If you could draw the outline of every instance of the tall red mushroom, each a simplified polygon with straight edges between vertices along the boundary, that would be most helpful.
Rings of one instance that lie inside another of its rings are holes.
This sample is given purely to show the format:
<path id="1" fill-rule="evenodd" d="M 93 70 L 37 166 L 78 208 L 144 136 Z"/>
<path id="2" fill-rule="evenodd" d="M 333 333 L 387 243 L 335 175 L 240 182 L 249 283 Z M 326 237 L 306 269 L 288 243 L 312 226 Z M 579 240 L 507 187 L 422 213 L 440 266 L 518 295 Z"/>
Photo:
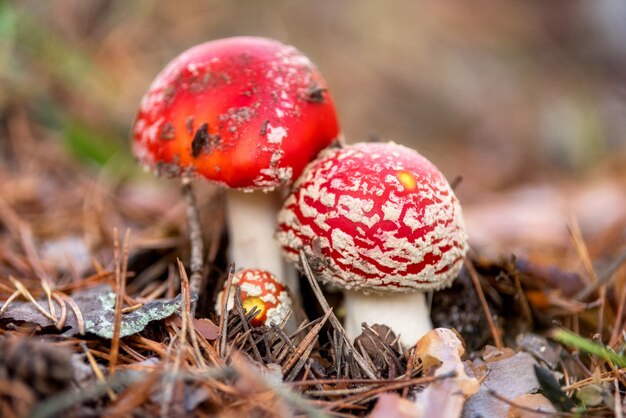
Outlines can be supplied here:
<path id="1" fill-rule="evenodd" d="M 322 280 L 336 284 L 345 289 L 346 331 L 351 338 L 360 333 L 362 322 L 386 324 L 399 334 L 404 343 L 413 344 L 432 327 L 423 292 L 448 286 L 458 275 L 468 248 L 466 235 L 459 202 L 442 173 L 430 162 L 413 150 L 393 143 L 360 143 L 341 149 L 328 150 L 306 168 L 280 212 L 277 237 L 287 257 L 297 263 L 302 250 L 312 269 Z"/>
<path id="2" fill-rule="evenodd" d="M 268 270 L 280 275 L 281 267 L 278 247 L 268 242 L 274 233 L 277 199 L 266 193 L 240 193 L 258 190 L 268 192 L 293 181 L 316 154 L 337 138 L 339 131 L 334 105 L 323 78 L 309 59 L 293 47 L 269 39 L 250 37 L 235 37 L 208 42 L 191 48 L 177 57 L 156 77 L 142 101 L 133 130 L 133 150 L 139 162 L 160 174 L 170 176 L 201 177 L 227 187 L 228 215 L 232 259 L 238 267 L 253 266 Z M 191 290 L 201 290 L 197 279 Z M 194 264 L 192 257 L 192 278 Z"/>

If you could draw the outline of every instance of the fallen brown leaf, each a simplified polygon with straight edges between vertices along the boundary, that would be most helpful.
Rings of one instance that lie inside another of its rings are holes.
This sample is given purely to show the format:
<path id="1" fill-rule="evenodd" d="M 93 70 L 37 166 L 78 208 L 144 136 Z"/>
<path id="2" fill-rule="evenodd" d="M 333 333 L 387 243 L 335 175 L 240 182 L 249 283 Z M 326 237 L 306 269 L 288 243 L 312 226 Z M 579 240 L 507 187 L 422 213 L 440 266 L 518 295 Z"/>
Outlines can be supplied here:
<path id="1" fill-rule="evenodd" d="M 192 320 L 195 330 L 204 338 L 208 341 L 216 340 L 219 336 L 219 327 L 207 318 L 192 318 Z M 180 316 L 171 316 L 171 321 L 179 327 L 183 326 Z"/>
<path id="2" fill-rule="evenodd" d="M 537 363 L 530 354 L 522 352 L 503 360 L 486 363 L 486 378 L 482 381 L 479 392 L 468 399 L 463 409 L 463 418 L 474 418 L 479 416 L 485 418 L 498 418 L 505 417 L 510 405 L 493 396 L 490 392 L 494 391 L 500 396 L 509 400 L 522 395 L 536 392 L 539 388 L 539 383 L 535 375 L 533 366 Z"/>
<path id="3" fill-rule="evenodd" d="M 453 331 L 443 328 L 438 328 L 424 335 L 416 345 L 416 352 L 419 357 L 427 356 L 434 357 L 441 361 L 441 366 L 434 371 L 435 377 L 453 373 L 454 377 L 440 380 L 433 382 L 417 395 L 415 402 L 418 417 L 433 417 L 438 416 L 451 418 L 460 417 L 466 397 L 473 395 L 479 390 L 478 380 L 473 376 L 468 375 L 465 365 L 461 359 L 465 351 L 462 343 Z"/>

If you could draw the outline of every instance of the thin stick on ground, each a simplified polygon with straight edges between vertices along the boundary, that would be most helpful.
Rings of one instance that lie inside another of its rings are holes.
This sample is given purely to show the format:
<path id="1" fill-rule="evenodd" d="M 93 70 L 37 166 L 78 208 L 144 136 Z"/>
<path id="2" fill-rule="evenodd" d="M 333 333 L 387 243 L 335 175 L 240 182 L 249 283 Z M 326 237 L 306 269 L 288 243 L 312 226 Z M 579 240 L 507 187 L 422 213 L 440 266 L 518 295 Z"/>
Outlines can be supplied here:
<path id="1" fill-rule="evenodd" d="M 465 265 L 476 291 L 479 298 L 485 315 L 487 319 L 494 342 L 497 348 L 500 349 L 504 348 L 503 342 L 492 315 L 487 302 L 479 280 L 478 274 L 475 269 L 472 263 L 467 258 L 465 261 Z"/>
<path id="2" fill-rule="evenodd" d="M 626 285 L 622 289 L 621 294 L 619 298 L 619 303 L 615 321 L 614 328 L 612 332 L 610 340 L 609 345 L 616 348 L 619 341 L 620 335 L 623 331 L 622 320 L 624 312 L 624 308 L 626 303 Z"/>
<path id="3" fill-rule="evenodd" d="M 571 223 L 568 229 L 570 236 L 576 251 L 589 279 L 591 286 L 598 282 L 598 277 L 592 263 L 588 249 L 583 237 L 576 217 L 573 217 Z M 603 284 L 598 286 L 600 290 L 599 293 L 600 307 L 598 311 L 598 317 L 597 332 L 602 339 L 602 331 L 604 327 L 604 317 L 606 298 L 606 286 Z"/>
<path id="4" fill-rule="evenodd" d="M 34 240 L 31 228 L 26 223 L 22 222 L 19 225 L 21 242 L 29 263 L 41 282 L 42 288 L 47 298 L 49 309 L 51 316 L 56 318 L 55 306 L 52 300 L 52 285 L 51 280 L 48 276 L 41 262 L 36 253 Z"/>
<path id="5" fill-rule="evenodd" d="M 594 376 L 579 380 L 574 383 L 567 385 L 563 386 L 562 389 L 564 392 L 568 392 L 579 389 L 587 385 L 600 382 L 610 382 L 615 380 L 615 374 L 621 376 L 626 375 L 626 369 L 616 369 L 618 370 L 607 372 L 601 372 L 598 376 Z"/>
<path id="6" fill-rule="evenodd" d="M 315 294 L 317 299 L 323 310 L 326 313 L 330 312 L 329 320 L 333 326 L 341 335 L 347 346 L 351 351 L 352 355 L 363 371 L 369 378 L 373 379 L 377 378 L 374 372 L 367 364 L 365 360 L 361 355 L 354 347 L 352 343 L 346 335 L 343 327 L 330 307 L 328 303 L 323 295 L 310 267 L 303 251 L 300 251 L 300 258 L 302 267 L 311 287 Z"/>
<path id="7" fill-rule="evenodd" d="M 101 383 L 106 384 L 106 380 L 95 359 L 93 355 L 85 342 L 80 342 L 80 345 L 91 367 L 94 374 Z M 107 387 L 106 391 L 111 401 L 116 401 L 116 396 L 111 387 Z"/>
<path id="8" fill-rule="evenodd" d="M 191 178 L 184 176 L 182 180 L 182 193 L 186 203 L 186 209 L 189 225 L 189 232 L 191 248 L 190 267 L 190 290 L 192 295 L 196 295 L 195 301 L 192 301 L 190 313 L 194 317 L 197 303 L 200 297 L 200 292 L 203 288 L 203 276 L 202 272 L 203 266 L 203 258 L 204 248 L 199 213 L 191 182 Z"/>
<path id="9" fill-rule="evenodd" d="M 21 295 L 21 293 L 18 289 L 11 294 L 9 298 L 7 298 L 0 309 L 0 314 L 3 314 L 9 307 L 12 302 Z"/>
<path id="10" fill-rule="evenodd" d="M 161 383 L 163 387 L 162 391 L 163 395 L 161 400 L 160 409 L 160 417 L 177 416 L 175 412 L 179 412 L 179 416 L 181 411 L 176 411 L 172 414 L 170 414 L 170 409 L 174 407 L 175 387 L 178 379 L 177 378 L 180 371 L 181 361 L 181 352 L 185 349 L 186 341 L 179 341 L 186 338 L 184 332 L 180 332 L 178 335 L 173 337 L 168 346 L 165 368 L 166 373 L 163 375 L 163 379 Z M 175 350 L 173 362 L 171 359 L 172 353 Z"/>
<path id="11" fill-rule="evenodd" d="M 226 354 L 226 349 L 228 330 L 228 316 L 227 312 L 228 306 L 228 302 L 230 295 L 232 285 L 232 281 L 234 276 L 234 270 L 235 266 L 231 263 L 228 269 L 228 277 L 226 281 L 225 293 L 225 297 L 222 303 L 221 310 L 221 314 L 219 326 L 219 334 L 220 338 L 219 355 L 224 359 Z"/>
<path id="12" fill-rule="evenodd" d="M 588 285 L 575 295 L 574 298 L 576 300 L 583 300 L 590 296 L 594 292 L 601 286 L 605 284 L 614 278 L 615 273 L 626 263 L 626 249 L 623 249 L 615 258 L 606 269 L 598 276 L 598 280 Z"/>
<path id="13" fill-rule="evenodd" d="M 59 318 L 56 324 L 57 329 L 60 331 L 63 327 L 67 318 L 67 305 L 63 299 L 58 293 L 59 292 L 54 292 L 52 295 L 53 298 L 60 307 L 61 311 L 60 317 Z"/>
<path id="14" fill-rule="evenodd" d="M 72 310 L 75 316 L 77 322 L 78 330 L 80 335 L 85 335 L 85 323 L 83 315 L 78 305 L 70 296 L 63 293 L 59 292 L 59 295 L 65 300 Z"/>
<path id="15" fill-rule="evenodd" d="M 385 384 L 379 387 L 371 389 L 367 391 L 339 399 L 339 400 L 330 402 L 325 411 L 330 411 L 334 409 L 341 409 L 342 405 L 353 402 L 358 404 L 368 401 L 373 397 L 380 393 L 403 389 L 404 387 L 422 385 L 433 382 L 450 378 L 454 378 L 457 374 L 454 372 L 450 372 L 439 376 L 429 376 L 412 379 L 398 381 L 397 383 Z"/>
<path id="16" fill-rule="evenodd" d="M 293 380 L 304 364 L 308 359 L 311 351 L 314 346 L 320 331 L 328 318 L 332 312 L 330 309 L 325 315 L 309 332 L 297 347 L 294 352 L 285 363 L 282 368 L 284 375 L 291 371 L 291 372 L 284 381 L 289 381 Z"/>
<path id="17" fill-rule="evenodd" d="M 122 253 L 119 252 L 119 245 L 117 229 L 115 229 L 114 234 L 115 271 L 116 287 L 115 291 L 116 295 L 115 305 L 113 337 L 111 341 L 111 348 L 109 366 L 109 373 L 113 374 L 117 365 L 120 343 L 120 337 L 122 317 L 122 308 L 126 284 L 126 280 L 128 260 L 130 233 L 130 229 L 127 229 L 124 239 Z"/>
<path id="18" fill-rule="evenodd" d="M 408 359 L 406 369 L 405 375 L 407 379 L 410 378 L 413 372 L 414 366 L 416 364 L 418 355 L 416 347 L 417 343 L 413 347 L 411 351 L 406 352 L 405 357 Z M 408 388 L 404 388 L 402 392 L 402 396 L 405 397 L 408 395 Z"/>
<path id="19" fill-rule="evenodd" d="M 598 281 L 598 279 L 590 257 L 589 252 L 583 237 L 577 219 L 573 216 L 571 223 L 568 227 L 568 231 L 572 242 L 580 260 L 587 274 L 587 283 L 594 283 Z"/>
<path id="20" fill-rule="evenodd" d="M 14 276 L 9 275 L 9 279 L 16 289 L 20 294 L 31 302 L 39 312 L 54 323 L 56 324 L 57 319 L 47 312 L 32 295 L 28 289 L 20 281 L 13 277 Z"/>
<path id="21" fill-rule="evenodd" d="M 195 327 L 190 313 L 191 305 L 191 297 L 189 289 L 190 286 L 188 278 L 184 269 L 183 263 L 177 259 L 181 284 L 182 303 L 181 310 L 181 319 L 183 324 L 187 324 L 186 327 L 189 331 L 189 336 L 191 341 L 196 362 L 201 367 L 207 367 L 206 363 L 202 357 L 197 339 Z M 186 329 L 184 325 L 182 329 Z"/>
<path id="22" fill-rule="evenodd" d="M 368 379 L 344 378 L 329 378 L 311 379 L 303 381 L 288 382 L 289 386 L 298 387 L 302 387 L 318 385 L 335 385 L 339 383 L 349 385 L 370 385 L 368 386 L 390 384 L 413 379 L 422 379 L 413 376 L 409 377 L 403 374 L 394 378 Z M 322 394 L 323 391 L 319 393 Z"/>

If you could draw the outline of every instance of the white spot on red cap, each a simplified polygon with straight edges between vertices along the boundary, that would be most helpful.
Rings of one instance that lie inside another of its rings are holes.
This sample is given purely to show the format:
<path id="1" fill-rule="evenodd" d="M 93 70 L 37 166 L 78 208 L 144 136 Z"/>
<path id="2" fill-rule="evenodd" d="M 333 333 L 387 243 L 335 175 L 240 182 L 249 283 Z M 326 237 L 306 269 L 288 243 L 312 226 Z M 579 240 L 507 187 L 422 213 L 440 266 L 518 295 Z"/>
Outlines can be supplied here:
<path id="1" fill-rule="evenodd" d="M 275 127 L 268 123 L 267 130 L 267 139 L 269 143 L 274 144 L 280 144 L 287 135 L 287 129 L 281 126 L 279 127 Z"/>

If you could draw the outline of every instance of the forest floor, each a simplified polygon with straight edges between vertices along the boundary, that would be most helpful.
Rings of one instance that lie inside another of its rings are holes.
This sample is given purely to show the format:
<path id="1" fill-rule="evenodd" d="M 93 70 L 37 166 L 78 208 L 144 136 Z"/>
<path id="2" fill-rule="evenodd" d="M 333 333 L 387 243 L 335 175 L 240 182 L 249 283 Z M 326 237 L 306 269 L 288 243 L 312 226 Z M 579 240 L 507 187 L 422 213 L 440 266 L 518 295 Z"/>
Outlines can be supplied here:
<path id="1" fill-rule="evenodd" d="M 600 232 L 587 243 L 575 221 L 569 223 L 570 239 L 559 252 L 554 248 L 533 257 L 490 257 L 473 248 L 459 278 L 451 286 L 432 295 L 432 320 L 437 329 L 414 347 L 402 347 L 389 329 L 369 326 L 355 342 L 346 338 L 339 323 L 342 316 L 341 297 L 337 290 L 320 288 L 309 272 L 300 278 L 306 303 L 293 310 L 299 327 L 288 334 L 280 323 L 255 328 L 240 304 L 220 318 L 215 311 L 215 297 L 235 269 L 227 263 L 223 200 L 220 190 L 207 184 L 197 186 L 207 255 L 204 269 L 208 284 L 199 302 L 195 319 L 189 314 L 190 298 L 186 271 L 189 255 L 185 209 L 175 182 L 164 180 L 162 186 L 108 174 L 106 165 L 96 177 L 61 151 L 54 141 L 38 142 L 32 138 L 37 129 L 21 114 L 11 118 L 11 132 L 22 140 L 5 143 L 7 159 L 0 170 L 0 333 L 0 415 L 4 417 L 103 416 L 323 416 L 426 417 L 445 412 L 444 416 L 623 416 L 626 362 L 624 351 L 624 306 L 626 295 L 624 220 Z"/>

